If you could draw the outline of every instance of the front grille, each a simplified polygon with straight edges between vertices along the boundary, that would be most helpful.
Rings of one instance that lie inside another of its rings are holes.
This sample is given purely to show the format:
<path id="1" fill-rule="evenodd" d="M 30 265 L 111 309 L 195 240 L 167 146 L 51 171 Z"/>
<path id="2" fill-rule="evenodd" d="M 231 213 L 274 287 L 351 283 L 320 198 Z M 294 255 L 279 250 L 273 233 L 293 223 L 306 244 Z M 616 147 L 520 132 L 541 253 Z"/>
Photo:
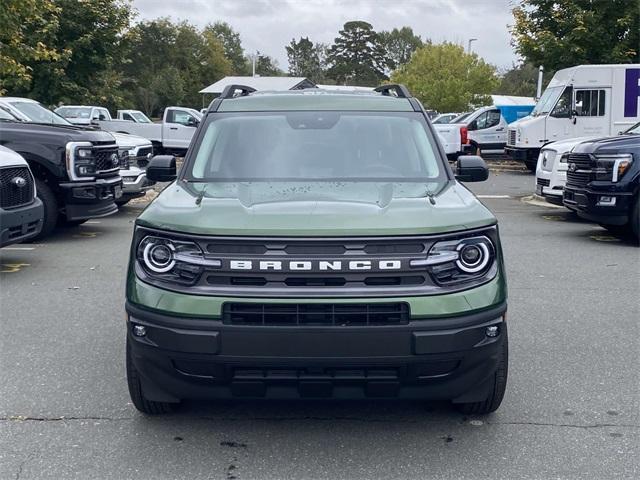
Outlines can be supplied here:
<path id="1" fill-rule="evenodd" d="M 507 144 L 513 146 L 515 146 L 516 142 L 516 135 L 517 133 L 515 129 L 509 129 L 508 132 L 508 140 Z"/>
<path id="2" fill-rule="evenodd" d="M 233 325 L 270 326 L 363 326 L 386 325 L 399 325 L 408 324 L 410 315 L 408 304 L 402 303 L 345 304 L 272 304 L 250 303 L 224 303 L 222 313 L 222 320 L 224 324 Z"/>
<path id="3" fill-rule="evenodd" d="M 16 208 L 33 202 L 34 198 L 34 181 L 28 167 L 9 167 L 0 169 L 0 207 L 5 208 Z M 24 179 L 24 186 L 19 186 L 22 181 L 17 179 Z"/>
<path id="4" fill-rule="evenodd" d="M 545 187 L 547 187 L 550 185 L 550 181 L 549 179 L 537 178 L 537 185 Z"/>
<path id="5" fill-rule="evenodd" d="M 139 149 L 137 155 L 131 158 L 131 161 L 136 163 L 138 167 L 144 168 L 148 165 L 149 161 L 148 155 L 153 153 L 153 147 L 145 147 Z"/>
<path id="6" fill-rule="evenodd" d="M 591 178 L 592 161 L 589 154 L 585 154 L 571 153 L 568 159 L 569 169 L 567 173 L 567 187 L 579 188 L 583 188 L 590 182 Z"/>
<path id="7" fill-rule="evenodd" d="M 98 148 L 94 149 L 94 154 L 96 170 L 99 174 L 106 173 L 119 170 L 120 166 L 120 160 L 118 157 L 118 163 L 114 164 L 112 158 L 112 154 L 118 155 L 117 146 L 112 148 Z"/>

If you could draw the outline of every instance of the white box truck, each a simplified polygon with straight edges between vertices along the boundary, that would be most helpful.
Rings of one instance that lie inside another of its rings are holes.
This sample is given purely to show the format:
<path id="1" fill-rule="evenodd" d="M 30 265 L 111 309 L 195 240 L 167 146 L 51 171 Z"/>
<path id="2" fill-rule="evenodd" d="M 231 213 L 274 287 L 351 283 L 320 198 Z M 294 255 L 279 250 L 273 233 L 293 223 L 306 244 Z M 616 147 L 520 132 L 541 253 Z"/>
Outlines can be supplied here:
<path id="1" fill-rule="evenodd" d="M 589 136 L 607 136 L 619 134 L 640 120 L 640 64 L 622 64 L 618 65 L 582 65 L 557 71 L 529 116 L 509 125 L 506 152 L 515 160 L 523 161 L 531 172 L 535 172 L 540 150 L 548 143 L 571 138 Z"/>

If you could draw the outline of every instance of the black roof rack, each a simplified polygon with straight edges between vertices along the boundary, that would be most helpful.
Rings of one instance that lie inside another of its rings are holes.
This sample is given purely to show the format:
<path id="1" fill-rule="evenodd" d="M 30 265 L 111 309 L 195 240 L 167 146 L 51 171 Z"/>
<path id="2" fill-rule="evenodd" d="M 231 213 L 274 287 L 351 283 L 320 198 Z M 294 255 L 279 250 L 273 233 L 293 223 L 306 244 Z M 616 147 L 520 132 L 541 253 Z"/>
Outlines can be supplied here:
<path id="1" fill-rule="evenodd" d="M 413 98 L 407 87 L 401 84 L 385 84 L 387 85 L 382 85 L 375 88 L 374 91 L 386 96 L 392 96 L 391 91 L 395 92 L 395 96 L 399 98 Z"/>
<path id="2" fill-rule="evenodd" d="M 225 87 L 221 94 L 218 98 L 222 100 L 223 99 L 228 99 L 240 96 L 246 96 L 256 91 L 257 90 L 253 88 L 245 85 L 232 84 Z M 240 91 L 240 93 L 236 94 L 237 91 Z"/>

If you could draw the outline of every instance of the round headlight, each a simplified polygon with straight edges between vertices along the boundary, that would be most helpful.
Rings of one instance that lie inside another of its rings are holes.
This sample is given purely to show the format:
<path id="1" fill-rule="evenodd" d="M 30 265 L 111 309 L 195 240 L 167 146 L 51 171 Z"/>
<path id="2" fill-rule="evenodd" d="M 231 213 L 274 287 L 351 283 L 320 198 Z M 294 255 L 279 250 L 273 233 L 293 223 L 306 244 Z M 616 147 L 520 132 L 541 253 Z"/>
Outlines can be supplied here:
<path id="1" fill-rule="evenodd" d="M 463 271 L 469 273 L 475 273 L 484 269 L 490 261 L 490 252 L 486 243 L 482 242 L 478 242 L 476 243 L 461 243 L 457 248 L 459 255 L 456 265 Z"/>
<path id="2" fill-rule="evenodd" d="M 144 247 L 143 254 L 143 259 L 146 267 L 157 273 L 164 273 L 170 271 L 175 265 L 175 261 L 174 257 L 175 247 L 170 243 L 154 243 L 150 242 Z"/>

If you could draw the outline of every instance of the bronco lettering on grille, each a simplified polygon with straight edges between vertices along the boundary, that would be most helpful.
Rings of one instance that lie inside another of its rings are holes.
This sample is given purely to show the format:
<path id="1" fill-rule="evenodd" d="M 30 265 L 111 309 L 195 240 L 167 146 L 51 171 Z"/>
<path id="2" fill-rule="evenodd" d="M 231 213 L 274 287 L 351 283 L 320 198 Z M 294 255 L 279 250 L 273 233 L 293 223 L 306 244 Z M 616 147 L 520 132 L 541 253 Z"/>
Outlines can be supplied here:
<path id="1" fill-rule="evenodd" d="M 400 270 L 403 263 L 399 260 L 360 260 L 338 261 L 328 261 L 324 260 L 316 261 L 301 260 L 287 261 L 279 261 L 267 260 L 263 261 L 241 260 L 229 260 L 229 270 L 237 270 L 280 271 L 284 270 L 291 271 L 349 271 L 372 270 Z"/>

